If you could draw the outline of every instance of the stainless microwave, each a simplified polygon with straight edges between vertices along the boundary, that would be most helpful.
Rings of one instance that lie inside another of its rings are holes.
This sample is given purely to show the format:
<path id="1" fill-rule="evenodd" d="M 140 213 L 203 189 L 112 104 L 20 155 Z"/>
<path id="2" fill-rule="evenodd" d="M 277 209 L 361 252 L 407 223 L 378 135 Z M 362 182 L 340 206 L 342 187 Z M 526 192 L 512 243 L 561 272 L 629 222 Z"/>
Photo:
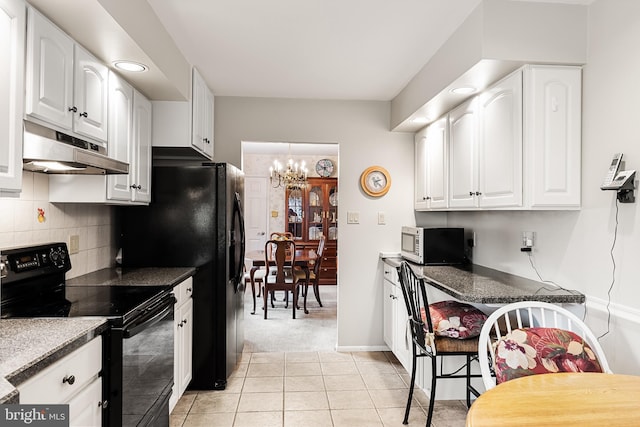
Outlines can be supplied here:
<path id="1" fill-rule="evenodd" d="M 411 227 L 403 226 L 401 236 L 401 253 L 402 257 L 417 264 L 428 265 L 449 265 L 462 264 L 466 261 L 465 250 L 464 228 L 431 228 Z"/>

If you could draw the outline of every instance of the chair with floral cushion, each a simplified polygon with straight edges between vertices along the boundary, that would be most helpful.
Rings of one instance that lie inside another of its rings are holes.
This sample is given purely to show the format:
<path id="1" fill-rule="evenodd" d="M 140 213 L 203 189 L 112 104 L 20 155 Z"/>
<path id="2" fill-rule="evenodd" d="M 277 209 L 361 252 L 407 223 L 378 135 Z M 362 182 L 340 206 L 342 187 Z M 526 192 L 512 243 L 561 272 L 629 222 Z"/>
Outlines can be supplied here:
<path id="1" fill-rule="evenodd" d="M 471 305 L 455 301 L 445 301 L 429 304 L 424 280 L 419 278 L 407 262 L 403 262 L 399 268 L 399 277 L 404 299 L 408 314 L 413 343 L 412 348 L 412 365 L 411 380 L 403 424 L 407 424 L 415 385 L 417 358 L 422 357 L 429 357 L 431 361 L 431 387 L 430 400 L 426 425 L 431 426 L 436 393 L 436 379 L 466 378 L 466 392 L 467 406 L 471 406 L 471 394 L 479 397 L 479 392 L 471 385 L 471 378 L 479 378 L 481 374 L 471 374 L 471 361 L 477 360 L 478 346 L 478 336 L 487 316 L 481 311 Z M 466 358 L 465 374 L 450 373 L 438 372 L 437 365 L 437 359 L 448 356 L 462 356 Z"/>
<path id="2" fill-rule="evenodd" d="M 490 315 L 482 328 L 479 338 L 481 344 L 478 354 L 484 386 L 488 390 L 505 381 L 527 375 L 561 372 L 604 372 L 611 373 L 604 352 L 595 335 L 581 319 L 563 307 L 545 302 L 525 301 L 502 306 Z"/>

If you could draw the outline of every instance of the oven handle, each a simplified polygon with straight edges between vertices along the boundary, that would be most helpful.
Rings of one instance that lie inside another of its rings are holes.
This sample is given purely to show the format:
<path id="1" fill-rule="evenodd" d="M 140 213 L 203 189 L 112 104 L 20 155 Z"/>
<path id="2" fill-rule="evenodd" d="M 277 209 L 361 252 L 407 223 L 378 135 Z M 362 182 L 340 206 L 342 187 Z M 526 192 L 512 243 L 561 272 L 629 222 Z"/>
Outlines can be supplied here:
<path id="1" fill-rule="evenodd" d="M 124 339 L 133 337 L 145 329 L 152 326 L 161 320 L 174 309 L 174 305 L 177 300 L 171 293 L 170 296 L 165 299 L 162 304 L 153 308 L 151 317 L 143 316 L 141 320 L 135 322 L 129 326 L 125 327 L 123 331 L 123 335 Z"/>

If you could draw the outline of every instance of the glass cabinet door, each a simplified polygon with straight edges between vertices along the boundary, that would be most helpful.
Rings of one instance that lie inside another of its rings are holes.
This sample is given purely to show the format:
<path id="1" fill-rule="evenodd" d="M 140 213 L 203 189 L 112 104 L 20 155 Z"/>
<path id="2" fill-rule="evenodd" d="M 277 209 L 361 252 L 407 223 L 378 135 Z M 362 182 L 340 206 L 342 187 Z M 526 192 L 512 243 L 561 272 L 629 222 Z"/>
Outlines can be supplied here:
<path id="1" fill-rule="evenodd" d="M 326 217 L 327 225 L 327 234 L 324 236 L 329 240 L 337 240 L 338 222 L 338 192 L 337 183 L 328 184 L 328 201 Z"/>
<path id="2" fill-rule="evenodd" d="M 303 238 L 303 224 L 304 216 L 303 193 L 302 189 L 292 189 L 287 191 L 287 231 L 293 234 L 295 240 L 300 240 Z"/>
<path id="3" fill-rule="evenodd" d="M 323 184 L 309 183 L 308 203 L 309 207 L 308 212 L 308 241 L 319 240 L 322 234 L 326 235 L 326 231 L 323 226 L 324 220 L 324 203 L 325 197 Z"/>

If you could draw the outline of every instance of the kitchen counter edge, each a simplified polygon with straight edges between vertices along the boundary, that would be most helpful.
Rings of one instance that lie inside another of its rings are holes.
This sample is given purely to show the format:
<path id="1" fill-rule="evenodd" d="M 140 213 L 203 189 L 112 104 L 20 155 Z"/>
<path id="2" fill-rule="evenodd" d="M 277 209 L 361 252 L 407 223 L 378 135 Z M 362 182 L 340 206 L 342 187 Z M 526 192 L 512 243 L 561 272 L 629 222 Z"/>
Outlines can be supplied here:
<path id="1" fill-rule="evenodd" d="M 409 262 L 416 274 L 427 281 L 431 285 L 461 301 L 472 303 L 489 304 L 505 304 L 522 301 L 532 300 L 553 303 L 585 303 L 585 295 L 577 291 L 557 288 L 547 284 L 478 265 L 454 266 L 427 266 L 419 265 Z M 381 253 L 380 257 L 384 262 L 393 267 L 399 267 L 404 259 L 396 255 Z"/>
<path id="2" fill-rule="evenodd" d="M 28 379 L 75 350 L 81 347 L 108 329 L 107 319 L 100 317 L 80 317 L 78 318 L 48 318 L 0 319 L 0 339 L 2 343 L 0 347 L 0 404 L 19 403 L 19 394 L 16 387 Z"/>

